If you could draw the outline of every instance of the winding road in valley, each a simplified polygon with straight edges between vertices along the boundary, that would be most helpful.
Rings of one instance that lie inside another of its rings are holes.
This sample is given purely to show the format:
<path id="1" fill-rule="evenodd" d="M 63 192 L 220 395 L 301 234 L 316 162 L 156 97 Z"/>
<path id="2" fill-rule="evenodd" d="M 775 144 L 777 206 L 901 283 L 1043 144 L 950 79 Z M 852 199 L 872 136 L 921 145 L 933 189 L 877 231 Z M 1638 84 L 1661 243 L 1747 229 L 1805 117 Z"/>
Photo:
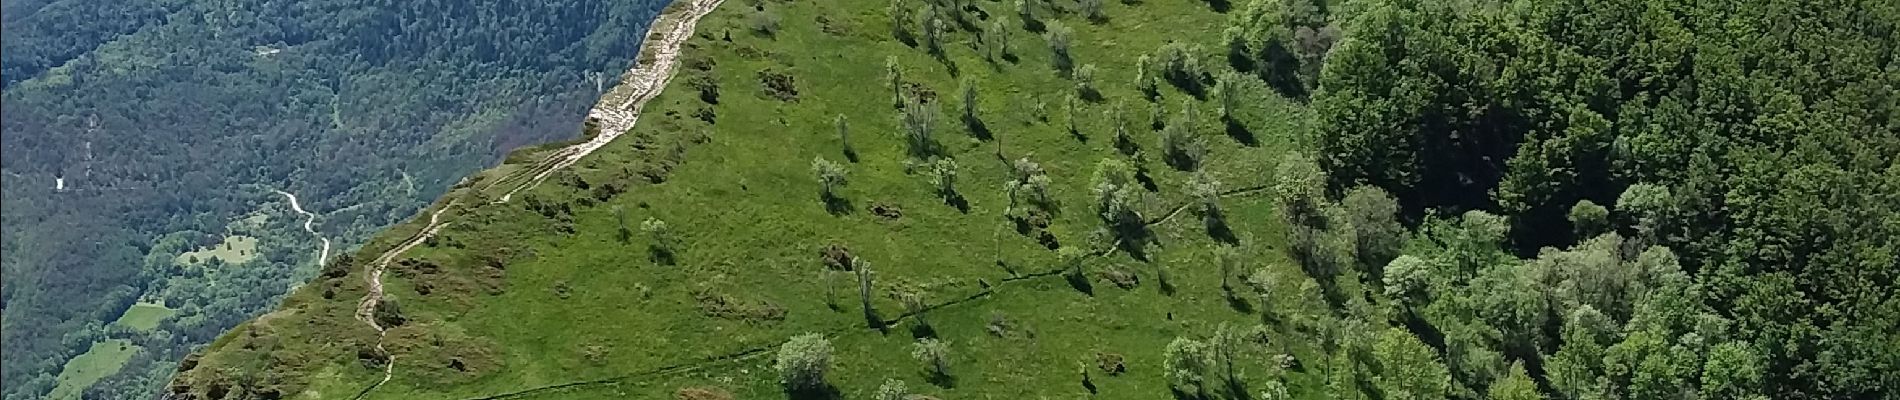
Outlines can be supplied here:
<path id="1" fill-rule="evenodd" d="M 696 23 L 725 0 L 692 0 L 685 11 L 658 16 L 643 39 L 650 38 L 654 29 L 662 29 L 659 36 L 642 44 L 642 54 L 652 54 L 650 61 L 645 63 L 636 60 L 634 66 L 622 76 L 621 82 L 602 96 L 587 117 L 597 122 L 598 134 L 586 141 L 558 149 L 530 167 L 526 172 L 534 174 L 492 203 L 506 203 L 515 194 L 539 184 L 556 171 L 569 167 L 591 153 L 600 149 L 633 127 L 645 103 L 658 95 L 673 75 L 679 62 L 680 47 L 693 35 Z M 428 223 L 419 232 L 382 254 L 366 266 L 365 277 L 368 290 L 357 308 L 355 317 L 378 332 L 377 351 L 385 356 L 385 373 L 381 380 L 363 389 L 355 398 L 360 399 L 392 379 L 395 357 L 384 348 L 382 338 L 386 336 L 386 329 L 376 321 L 375 312 L 384 298 L 384 286 L 381 278 L 389 265 L 403 253 L 431 239 L 450 223 L 443 219 L 445 213 L 458 207 L 458 201 L 453 200 L 431 213 Z M 297 205 L 296 198 L 288 193 L 279 191 L 292 201 L 293 209 L 310 216 Z M 327 257 L 329 242 L 325 238 L 322 259 Z M 498 178 L 498 182 L 509 179 L 512 175 Z M 306 230 L 314 231 L 306 221 Z"/>
<path id="2" fill-rule="evenodd" d="M 317 232 L 314 228 L 314 222 L 316 215 L 302 208 L 298 199 L 294 194 L 277 189 L 276 193 L 282 195 L 288 199 L 293 211 L 305 217 L 303 225 L 303 229 L 312 235 L 317 237 L 321 242 L 321 248 L 317 265 L 320 268 L 327 264 L 327 258 L 331 250 L 331 241 Z"/>

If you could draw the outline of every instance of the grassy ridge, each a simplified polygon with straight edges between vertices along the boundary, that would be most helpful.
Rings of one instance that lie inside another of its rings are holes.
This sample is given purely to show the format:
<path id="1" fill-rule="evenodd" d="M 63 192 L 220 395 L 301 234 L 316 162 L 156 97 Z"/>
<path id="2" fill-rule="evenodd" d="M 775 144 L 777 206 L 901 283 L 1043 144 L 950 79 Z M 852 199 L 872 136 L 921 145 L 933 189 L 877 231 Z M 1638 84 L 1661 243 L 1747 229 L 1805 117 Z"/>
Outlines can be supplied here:
<path id="1" fill-rule="evenodd" d="M 1074 64 L 1095 66 L 1104 101 L 1082 103 L 1074 116 L 1062 109 L 1075 84 L 1053 68 L 1044 38 L 1023 29 L 1010 3 L 977 1 L 988 17 L 1007 19 L 1015 61 L 990 65 L 976 51 L 976 35 L 952 28 L 941 59 L 893 39 L 884 1 L 830 0 L 820 2 L 729 2 L 707 17 L 687 45 L 687 63 L 632 133 L 510 203 L 489 205 L 483 177 L 450 194 L 478 207 L 450 212 L 445 232 L 391 268 L 387 292 L 407 322 L 390 330 L 386 344 L 396 358 L 395 377 L 371 398 L 471 398 L 575 383 L 596 382 L 525 394 L 550 398 L 656 398 L 685 386 L 718 386 L 747 398 L 781 396 L 767 349 L 800 332 L 825 332 L 839 349 L 831 382 L 848 398 L 866 394 L 886 378 L 906 379 L 918 391 L 953 398 L 1075 396 L 1085 393 L 1080 374 L 1101 352 L 1126 356 L 1127 374 L 1111 377 L 1094 370 L 1096 390 L 1110 398 L 1155 398 L 1168 394 L 1160 369 L 1162 348 L 1176 336 L 1204 336 L 1222 322 L 1244 327 L 1259 323 L 1258 308 L 1303 312 L 1323 306 L 1297 289 L 1305 278 L 1279 250 L 1282 234 L 1265 196 L 1246 191 L 1223 199 L 1248 260 L 1235 276 L 1263 268 L 1284 279 L 1272 300 L 1235 305 L 1222 295 L 1210 237 L 1193 211 L 1162 219 L 1193 200 L 1186 187 L 1189 175 L 1148 156 L 1142 162 L 1157 187 L 1142 209 L 1158 240 L 1143 262 L 1122 251 L 1089 261 L 1090 277 L 1112 270 L 1139 276 L 1140 284 L 1126 290 L 1094 277 L 1091 296 L 1063 280 L 1055 253 L 1005 219 L 1007 158 L 1029 157 L 1047 169 L 1061 207 L 1048 230 L 1065 246 L 1087 246 L 1098 227 L 1090 178 L 1098 161 L 1116 157 L 1108 108 L 1120 102 L 1137 145 L 1158 154 L 1145 96 L 1132 87 L 1136 60 L 1173 39 L 1217 49 L 1222 15 L 1197 2 L 1108 3 L 1108 19 L 1099 25 L 1070 14 L 1059 19 L 1075 29 Z M 200 390 L 237 374 L 266 373 L 274 388 L 313 398 L 349 397 L 382 374 L 358 361 L 375 336 L 348 315 L 363 292 L 359 264 L 344 263 L 352 274 L 321 278 L 285 302 L 287 308 L 228 334 L 183 381 Z M 1215 105 L 1164 85 L 1159 100 L 1170 117 L 1192 102 L 1211 150 L 1204 167 L 1233 189 L 1262 186 L 1276 156 L 1298 145 L 1309 121 L 1301 106 L 1261 90 L 1245 93 L 1248 111 L 1240 119 L 1261 143 L 1249 148 L 1222 134 Z M 881 60 L 896 57 L 908 82 L 933 90 L 941 113 L 935 138 L 960 165 L 959 192 L 970 203 L 967 212 L 944 204 L 923 173 L 909 171 Z M 911 324 L 894 292 L 915 291 L 936 308 L 924 316 L 952 347 L 954 383 L 926 384 L 921 365 L 909 357 Z M 842 244 L 876 270 L 875 307 L 884 319 L 901 321 L 886 335 L 867 327 L 850 273 L 835 272 L 836 301 L 829 297 L 820 248 Z M 844 114 L 860 161 L 848 164 L 850 213 L 831 214 L 822 207 L 810 165 L 814 156 L 845 162 L 833 118 Z M 654 262 L 638 225 L 649 218 L 665 221 L 682 237 L 676 264 Z M 978 83 L 978 116 L 996 137 L 989 141 L 973 138 L 959 119 L 959 78 Z M 1316 355 L 1290 328 L 1270 327 L 1275 344 L 1257 349 L 1256 381 L 1272 379 L 1265 365 L 1270 352 Z M 761 70 L 793 77 L 797 99 L 774 99 L 761 83 Z M 353 259 L 367 260 L 421 226 L 414 222 L 388 231 Z M 718 84 L 718 104 L 705 103 L 691 83 L 702 77 Z M 769 36 L 755 32 L 763 13 L 776 16 L 781 28 Z M 873 203 L 902 210 L 894 220 L 866 211 Z M 721 300 L 734 305 L 725 318 L 707 310 Z M 1291 385 L 1312 386 L 1314 378 L 1292 372 Z M 997 337 L 986 327 L 1000 318 L 1010 327 Z M 1207 51 L 1203 65 L 1226 67 Z M 694 118 L 709 109 L 715 124 Z M 1045 102 L 1047 122 L 1033 110 Z M 1080 134 L 1065 131 L 1072 117 Z"/>

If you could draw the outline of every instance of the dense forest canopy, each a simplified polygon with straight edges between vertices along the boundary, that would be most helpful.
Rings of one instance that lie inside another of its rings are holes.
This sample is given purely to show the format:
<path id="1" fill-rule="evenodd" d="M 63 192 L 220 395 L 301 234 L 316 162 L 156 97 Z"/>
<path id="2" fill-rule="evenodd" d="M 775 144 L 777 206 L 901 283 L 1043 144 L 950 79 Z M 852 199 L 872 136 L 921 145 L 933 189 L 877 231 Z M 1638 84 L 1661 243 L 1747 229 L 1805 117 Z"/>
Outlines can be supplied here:
<path id="1" fill-rule="evenodd" d="M 66 362 L 103 338 L 130 339 L 145 350 L 88 398 L 133 398 L 153 392 L 185 352 L 274 304 L 279 296 L 314 273 L 317 244 L 275 191 L 294 193 L 317 218 L 318 234 L 337 240 L 337 253 L 414 210 L 466 174 L 493 163 L 513 147 L 571 137 L 598 89 L 596 80 L 610 80 L 630 63 L 648 21 L 665 3 L 658 1 L 333 1 L 9 0 L 4 3 L 4 99 L 5 291 L 0 296 L 5 322 L 5 398 L 46 397 Z M 180 255 L 239 234 L 264 238 L 253 260 L 226 268 L 196 266 Z M 118 330 L 112 323 L 135 302 L 152 302 L 181 312 L 153 331 Z M 246 215 L 268 216 L 260 226 L 237 226 Z"/>
<path id="2" fill-rule="evenodd" d="M 1729 397 L 1758 394 L 1774 398 L 1875 398 L 1900 392 L 1895 354 L 1900 354 L 1900 295 L 1900 119 L 1900 4 L 1888 1 L 1550 1 L 1465 3 L 1395 0 L 1364 2 L 1345 23 L 1347 36 L 1327 57 L 1312 101 L 1320 120 L 1320 159 L 1336 188 L 1367 183 L 1393 192 L 1414 215 L 1448 215 L 1481 209 L 1511 217 L 1510 245 L 1533 266 L 1566 263 L 1567 254 L 1594 261 L 1596 290 L 1628 286 L 1611 305 L 1594 306 L 1620 328 L 1595 344 L 1574 343 L 1570 326 L 1581 307 L 1553 304 L 1535 349 L 1555 357 L 1528 357 L 1556 391 L 1567 396 L 1674 397 L 1700 380 L 1704 396 Z M 1645 282 L 1645 271 L 1615 265 L 1646 260 L 1658 250 L 1694 279 L 1678 282 Z M 1741 388 L 1722 388 L 1713 364 L 1735 362 L 1741 356 L 1761 379 Z M 1591 349 L 1608 345 L 1609 359 L 1580 356 Z M 1700 378 L 1683 365 L 1707 362 Z M 1475 294 L 1445 294 L 1440 303 Z"/>

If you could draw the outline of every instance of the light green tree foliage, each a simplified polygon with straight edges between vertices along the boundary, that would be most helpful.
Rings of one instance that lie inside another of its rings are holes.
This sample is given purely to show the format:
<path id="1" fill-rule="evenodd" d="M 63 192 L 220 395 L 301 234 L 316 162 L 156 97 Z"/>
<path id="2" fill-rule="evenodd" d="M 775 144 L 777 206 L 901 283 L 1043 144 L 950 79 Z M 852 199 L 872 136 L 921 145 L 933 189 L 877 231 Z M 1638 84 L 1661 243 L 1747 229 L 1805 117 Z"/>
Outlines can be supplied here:
<path id="1" fill-rule="evenodd" d="M 1644 183 L 1640 183 L 1629 186 L 1619 197 L 1616 206 L 1618 212 L 1624 220 L 1636 227 L 1640 238 L 1647 242 L 1653 242 L 1666 222 L 1674 218 L 1675 202 L 1669 187 Z"/>
<path id="2" fill-rule="evenodd" d="M 1193 101 L 1184 101 L 1182 111 L 1173 119 L 1163 127 L 1158 136 L 1161 148 L 1169 164 L 1180 170 L 1187 171 L 1198 169 L 1208 151 L 1207 140 L 1199 134 L 1195 117 L 1197 112 Z"/>
<path id="3" fill-rule="evenodd" d="M 1202 203 L 1202 212 L 1211 219 L 1219 219 L 1222 211 L 1219 202 L 1223 183 L 1210 172 L 1202 170 L 1190 175 L 1189 186 L 1190 194 Z"/>
<path id="4" fill-rule="evenodd" d="M 1373 344 L 1372 353 L 1378 364 L 1378 373 L 1373 376 L 1373 382 L 1387 400 L 1429 400 L 1444 399 L 1449 394 L 1451 386 L 1451 375 L 1434 350 L 1409 333 L 1399 328 L 1388 328 L 1380 334 Z"/>
<path id="5" fill-rule="evenodd" d="M 1074 33 L 1073 29 L 1058 21 L 1051 20 L 1047 23 L 1045 38 L 1052 53 L 1052 62 L 1055 69 L 1066 72 L 1073 69 L 1073 59 L 1070 51 Z"/>
<path id="6" fill-rule="evenodd" d="M 1570 312 L 1561 329 L 1563 345 L 1547 362 L 1545 370 L 1552 387 L 1560 397 L 1568 399 L 1598 399 L 1605 398 L 1608 382 L 1604 379 L 1603 362 L 1609 344 L 1615 340 L 1615 323 L 1591 306 L 1583 305 Z"/>
<path id="7" fill-rule="evenodd" d="M 1707 398 L 1722 399 L 1742 399 L 1759 394 L 1766 367 L 1761 353 L 1750 344 L 1743 342 L 1730 341 L 1718 344 L 1709 350 L 1702 369 L 1701 380 L 1701 394 Z"/>
<path id="8" fill-rule="evenodd" d="M 1216 245 L 1213 252 L 1221 279 L 1221 288 L 1225 291 L 1231 294 L 1233 290 L 1231 282 L 1236 271 L 1241 268 L 1242 256 L 1237 246 L 1225 245 Z"/>
<path id="9" fill-rule="evenodd" d="M 1093 186 L 1096 197 L 1096 206 L 1098 214 L 1106 224 L 1116 228 L 1143 223 L 1140 210 L 1142 189 L 1134 177 L 1134 168 L 1125 161 L 1115 158 L 1105 158 L 1097 164 L 1093 180 Z"/>
<path id="10" fill-rule="evenodd" d="M 1564 310 L 1574 309 L 1582 305 L 1587 305 L 1616 319 L 1627 319 L 1632 309 L 1632 302 L 1641 291 L 1642 273 L 1635 263 L 1628 262 L 1621 257 L 1626 240 L 1612 232 L 1586 241 L 1563 251 L 1546 251 L 1531 263 L 1549 273 L 1554 281 L 1552 289 L 1554 298 Z"/>
<path id="11" fill-rule="evenodd" d="M 1327 204 L 1324 195 L 1326 175 L 1311 158 L 1297 153 L 1287 153 L 1276 167 L 1270 186 L 1279 213 L 1289 225 L 1300 226 L 1315 226 L 1322 215 L 1321 209 Z"/>
<path id="12" fill-rule="evenodd" d="M 1593 237 L 1606 232 L 1610 229 L 1609 210 L 1589 200 L 1585 199 L 1577 202 L 1570 210 L 1567 215 L 1568 219 L 1572 226 L 1575 236 L 1580 237 Z"/>
<path id="13" fill-rule="evenodd" d="M 1115 102 L 1106 112 L 1105 117 L 1109 120 L 1112 125 L 1112 130 L 1114 145 L 1126 155 L 1133 153 L 1134 140 L 1130 134 L 1128 127 L 1124 104 L 1120 102 Z"/>
<path id="14" fill-rule="evenodd" d="M 847 176 L 847 170 L 841 165 L 821 157 L 815 157 L 812 163 L 812 169 L 820 184 L 821 194 L 825 199 L 833 199 L 840 198 L 838 191 L 848 183 Z"/>
<path id="15" fill-rule="evenodd" d="M 1052 181 L 1041 166 L 1037 163 L 1025 157 L 1012 162 L 1013 175 L 1010 181 L 1006 182 L 1005 188 L 1011 199 L 1011 208 L 1013 209 L 1017 200 L 1021 198 L 1038 207 L 1050 208 L 1054 206 L 1055 200 L 1050 189 Z"/>
<path id="16" fill-rule="evenodd" d="M 1382 189 L 1371 186 L 1358 186 L 1348 191 L 1341 201 L 1345 216 L 1345 221 L 1354 232 L 1356 252 L 1362 265 L 1375 267 L 1385 264 L 1398 254 L 1408 233 L 1403 225 L 1398 221 L 1399 205 L 1395 199 Z"/>
<path id="17" fill-rule="evenodd" d="M 1075 84 L 1075 91 L 1077 96 L 1088 98 L 1098 95 L 1095 86 L 1095 82 L 1097 69 L 1093 63 L 1083 65 L 1074 72 L 1073 77 Z"/>
<path id="18" fill-rule="evenodd" d="M 926 45 L 929 52 L 940 57 L 943 56 L 943 42 L 949 28 L 939 8 L 926 6 L 925 16 L 921 23 Z"/>
<path id="19" fill-rule="evenodd" d="M 1540 339 L 1544 337 L 1542 329 L 1550 319 L 1550 306 L 1542 280 L 1546 275 L 1542 265 L 1519 263 L 1501 263 L 1485 267 L 1468 285 L 1469 306 L 1473 308 L 1480 321 L 1497 331 L 1507 348 L 1528 352 L 1535 352 L 1544 345 Z"/>
<path id="20" fill-rule="evenodd" d="M 664 221 L 648 217 L 641 225 L 641 230 L 649 236 L 651 249 L 657 254 L 669 257 L 677 255 L 682 245 L 682 240 L 674 229 Z"/>
<path id="21" fill-rule="evenodd" d="M 1528 376 L 1522 363 L 1513 363 L 1510 367 L 1508 374 L 1503 378 L 1493 383 L 1486 392 L 1486 400 L 1543 400 L 1543 396 L 1538 390 L 1535 382 Z"/>
<path id="22" fill-rule="evenodd" d="M 1179 81 L 1198 80 L 1203 72 L 1203 68 L 1199 56 L 1202 52 L 1198 45 L 1191 46 L 1181 41 L 1172 41 L 1163 45 L 1158 52 L 1162 70 L 1169 79 Z"/>
<path id="23" fill-rule="evenodd" d="M 907 385 L 904 381 L 895 379 L 887 379 L 884 383 L 880 385 L 873 397 L 876 400 L 909 400 L 910 394 L 908 390 Z"/>
<path id="24" fill-rule="evenodd" d="M 1174 390 L 1191 395 L 1202 395 L 1206 393 L 1209 378 L 1208 373 L 1214 364 L 1212 348 L 1203 342 L 1185 337 L 1177 337 L 1165 347 L 1163 363 L 1164 372 Z"/>
<path id="25" fill-rule="evenodd" d="M 1143 54 L 1137 60 L 1135 67 L 1135 84 L 1138 89 L 1146 93 L 1154 93 L 1158 90 L 1156 73 L 1154 65 L 1155 61 L 1149 54 Z"/>
<path id="26" fill-rule="evenodd" d="M 935 338 L 923 338 L 916 341 L 913 347 L 912 357 L 922 362 L 931 373 L 939 377 L 946 377 L 950 375 L 950 356 L 949 343 Z"/>
<path id="27" fill-rule="evenodd" d="M 1382 279 L 1385 295 L 1406 306 L 1418 306 L 1429 300 L 1435 266 L 1427 260 L 1409 255 L 1400 255 L 1385 266 Z"/>
<path id="28" fill-rule="evenodd" d="M 1215 95 L 1219 101 L 1219 110 L 1222 120 L 1232 120 L 1240 108 L 1243 94 L 1241 87 L 1243 80 L 1252 78 L 1243 76 L 1239 72 L 1229 69 L 1221 71 L 1216 77 Z"/>
<path id="29" fill-rule="evenodd" d="M 914 18 L 914 11 L 916 6 L 909 0 L 891 0 L 887 10 L 890 20 L 893 36 L 900 40 L 907 40 L 911 38 L 911 34 L 908 27 Z"/>
<path id="30" fill-rule="evenodd" d="M 1669 332 L 1657 329 L 1647 329 L 1628 333 L 1622 341 L 1610 346 L 1603 361 L 1605 375 L 1613 382 L 1629 382 L 1625 388 L 1631 398 L 1672 398 L 1692 393 L 1698 388 L 1695 384 L 1700 367 L 1698 351 L 1670 336 Z M 1701 344 L 1689 344 L 1700 348 Z"/>
<path id="31" fill-rule="evenodd" d="M 839 114 L 834 120 L 834 124 L 843 150 L 847 157 L 851 157 L 856 153 L 851 144 L 849 133 L 848 121 L 844 114 Z"/>
<path id="32" fill-rule="evenodd" d="M 972 79 L 965 78 L 961 83 L 961 87 L 959 91 L 962 104 L 962 118 L 966 121 L 973 121 L 977 119 L 978 115 L 978 102 L 977 83 Z"/>
<path id="33" fill-rule="evenodd" d="M 780 347 L 775 362 L 775 368 L 780 373 L 781 381 L 789 390 L 796 391 L 818 390 L 828 385 L 824 377 L 830 368 L 832 352 L 832 345 L 822 334 L 809 333 L 793 337 Z"/>
<path id="34" fill-rule="evenodd" d="M 1247 342 L 1245 330 L 1223 323 L 1216 327 L 1214 334 L 1208 341 L 1214 365 L 1221 369 L 1220 373 L 1227 387 L 1236 388 L 1244 386 L 1244 377 L 1241 370 L 1241 363 L 1246 362 L 1247 358 L 1244 353 Z"/>
<path id="35" fill-rule="evenodd" d="M 1079 125 L 1082 114 L 1079 102 L 1076 95 L 1072 94 L 1065 98 L 1063 106 L 1066 117 L 1066 130 L 1073 135 L 1080 135 Z"/>
<path id="36" fill-rule="evenodd" d="M 1229 26 L 1222 32 L 1229 51 L 1235 55 L 1253 60 L 1265 77 L 1280 82 L 1284 85 L 1301 85 L 1293 88 L 1312 88 L 1320 68 L 1320 60 L 1341 35 L 1338 29 L 1328 26 L 1317 2 L 1312 0 L 1254 0 L 1240 4 L 1237 10 L 1229 14 Z"/>
<path id="37" fill-rule="evenodd" d="M 1081 12 L 1089 21 L 1099 23 L 1107 20 L 1107 18 L 1104 7 L 1104 0 L 1078 0 L 1078 6 Z"/>
<path id="38" fill-rule="evenodd" d="M 903 74 L 902 69 L 895 56 L 887 56 L 885 59 L 885 65 L 886 77 L 892 92 L 892 100 L 893 108 L 902 109 L 906 104 L 904 95 Z"/>
<path id="39" fill-rule="evenodd" d="M 934 138 L 935 126 L 940 114 L 935 102 L 927 103 L 917 99 L 913 99 L 908 102 L 898 117 L 899 123 L 903 128 L 903 137 L 909 148 L 911 155 L 920 159 L 927 159 L 937 154 L 936 143 Z"/>
<path id="40" fill-rule="evenodd" d="M 1009 43 L 1012 29 L 1006 25 L 1003 18 L 995 18 L 986 27 L 983 42 L 986 59 L 992 62 L 1009 54 L 1010 50 Z"/>
<path id="41" fill-rule="evenodd" d="M 947 199 L 958 195 L 955 185 L 957 179 L 959 167 L 954 159 L 946 158 L 940 158 L 931 164 L 929 175 L 933 185 L 939 195 Z"/>
<path id="42" fill-rule="evenodd" d="M 1262 268 L 1254 271 L 1245 278 L 1248 285 L 1264 303 L 1272 304 L 1276 279 L 1274 273 L 1268 268 Z"/>

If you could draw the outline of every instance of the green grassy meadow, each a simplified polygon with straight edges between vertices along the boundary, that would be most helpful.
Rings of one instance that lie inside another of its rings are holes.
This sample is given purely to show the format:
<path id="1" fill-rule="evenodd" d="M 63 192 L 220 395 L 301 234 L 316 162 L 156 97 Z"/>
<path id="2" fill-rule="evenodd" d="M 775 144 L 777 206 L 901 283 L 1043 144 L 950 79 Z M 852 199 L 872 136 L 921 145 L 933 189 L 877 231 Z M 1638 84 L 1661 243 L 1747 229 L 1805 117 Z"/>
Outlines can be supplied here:
<path id="1" fill-rule="evenodd" d="M 1064 280 L 1056 253 L 1006 219 L 1009 161 L 1028 157 L 1048 171 L 1059 207 L 1047 229 L 1061 245 L 1106 250 L 1108 242 L 1089 238 L 1100 227 L 1090 178 L 1101 160 L 1127 157 L 1114 148 L 1109 108 L 1120 103 L 1136 145 L 1159 154 L 1148 98 L 1134 87 L 1136 59 L 1175 39 L 1196 45 L 1209 74 L 1228 68 L 1217 52 L 1224 17 L 1202 2 L 1110 2 L 1100 24 L 1067 12 L 1058 19 L 1074 29 L 1074 65 L 1095 65 L 1101 101 L 1084 101 L 1075 116 L 1063 111 L 1075 83 L 1051 66 L 1052 53 L 1042 37 L 1025 29 L 1008 2 L 975 1 L 976 15 L 1009 20 L 1012 61 L 985 62 L 974 33 L 951 26 L 942 59 L 892 38 L 886 1 L 842 0 L 761 3 L 733 0 L 704 19 L 686 47 L 686 63 L 630 134 L 507 204 L 487 204 L 500 189 L 478 190 L 510 165 L 485 173 L 437 204 L 459 203 L 442 235 L 411 251 L 386 274 L 387 292 L 406 320 L 384 342 L 395 358 L 394 378 L 368 395 L 370 399 L 453 399 L 517 393 L 525 399 L 664 398 L 683 387 L 717 387 L 747 399 L 784 397 L 771 366 L 772 350 L 793 334 L 824 333 L 837 349 L 830 381 L 845 398 L 863 398 L 887 378 L 903 379 L 917 392 L 947 398 L 1075 398 L 1085 395 L 1084 370 L 1101 398 L 1154 399 L 1169 395 L 1161 367 L 1162 349 L 1177 336 L 1203 338 L 1221 323 L 1248 330 L 1275 315 L 1318 313 L 1325 307 L 1281 249 L 1284 235 L 1268 197 L 1259 190 L 1281 154 L 1302 147 L 1311 120 L 1303 106 L 1256 85 L 1242 95 L 1248 106 L 1239 119 L 1258 142 L 1249 146 L 1224 133 L 1214 104 L 1162 83 L 1158 101 L 1169 119 L 1191 104 L 1210 150 L 1203 167 L 1235 193 L 1220 200 L 1247 262 L 1233 272 L 1240 305 L 1223 295 L 1211 237 L 1186 186 L 1190 176 L 1149 155 L 1139 161 L 1155 186 L 1141 210 L 1155 238 L 1142 259 L 1120 250 L 1087 260 L 1088 292 Z M 425 216 L 384 233 L 356 254 L 347 276 L 319 279 L 286 300 L 285 309 L 240 327 L 217 343 L 187 380 L 213 382 L 249 368 L 269 368 L 279 386 L 305 398 L 348 398 L 382 376 L 357 357 L 375 342 L 374 332 L 349 317 L 362 293 L 361 264 L 420 229 Z M 940 113 L 934 138 L 960 166 L 956 190 L 968 203 L 967 211 L 945 204 L 921 169 L 907 172 L 908 157 L 884 72 L 887 55 L 901 63 L 904 81 L 934 91 Z M 931 308 L 921 316 L 952 349 L 952 381 L 933 384 L 910 352 L 917 315 L 907 315 L 896 293 L 918 293 Z M 1271 341 L 1247 352 L 1258 359 L 1243 372 L 1255 382 L 1282 379 L 1267 360 L 1281 353 L 1322 359 L 1299 328 L 1265 323 Z M 835 243 L 872 266 L 876 314 L 894 324 L 884 333 L 868 326 L 851 272 L 827 271 L 820 250 Z M 848 213 L 826 212 L 811 165 L 816 156 L 839 162 L 849 170 Z M 672 264 L 654 261 L 640 224 L 651 217 L 675 229 L 681 242 Z M 995 137 L 976 139 L 960 119 L 959 81 L 967 79 L 979 85 L 977 115 Z M 797 94 L 793 101 L 774 98 L 761 83 L 761 70 L 792 76 Z M 1276 276 L 1274 296 L 1262 300 L 1239 282 L 1257 269 Z M 1125 356 L 1126 372 L 1113 376 L 1095 366 L 1099 354 Z M 843 114 L 858 161 L 847 161 L 833 119 Z M 1288 371 L 1283 379 L 1295 389 L 1319 384 L 1316 372 Z M 718 104 L 707 103 L 690 83 L 703 77 L 718 86 Z M 754 32 L 763 12 L 781 21 L 774 35 Z M 1103 278 L 1112 271 L 1137 277 L 1139 283 L 1124 289 Z M 872 204 L 901 210 L 901 218 L 873 215 Z M 1033 110 L 1045 102 L 1047 122 Z"/>
<path id="2" fill-rule="evenodd" d="M 159 323 L 175 314 L 174 310 L 167 308 L 161 304 L 145 303 L 141 302 L 134 304 L 112 324 L 128 327 L 140 331 L 148 331 L 157 327 Z"/>
<path id="3" fill-rule="evenodd" d="M 242 264 L 256 257 L 257 253 L 258 239 L 254 237 L 239 235 L 225 236 L 220 244 L 179 254 L 176 260 L 179 264 L 201 265 L 215 258 L 228 265 Z"/>
<path id="4" fill-rule="evenodd" d="M 140 350 L 139 346 L 123 339 L 111 339 L 94 343 L 88 351 L 68 361 L 57 378 L 57 385 L 48 398 L 56 400 L 76 400 L 81 398 L 81 391 L 103 378 L 117 371 Z"/>

